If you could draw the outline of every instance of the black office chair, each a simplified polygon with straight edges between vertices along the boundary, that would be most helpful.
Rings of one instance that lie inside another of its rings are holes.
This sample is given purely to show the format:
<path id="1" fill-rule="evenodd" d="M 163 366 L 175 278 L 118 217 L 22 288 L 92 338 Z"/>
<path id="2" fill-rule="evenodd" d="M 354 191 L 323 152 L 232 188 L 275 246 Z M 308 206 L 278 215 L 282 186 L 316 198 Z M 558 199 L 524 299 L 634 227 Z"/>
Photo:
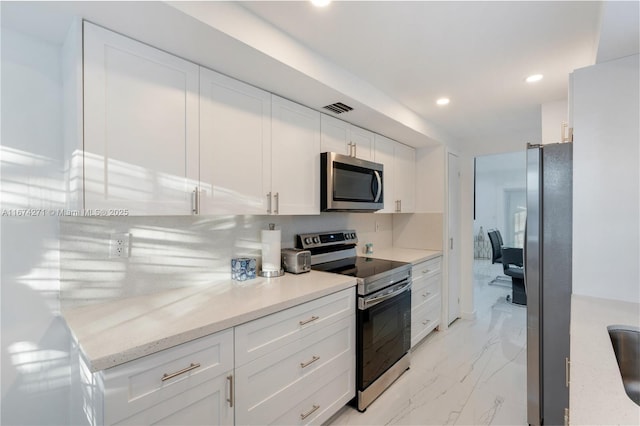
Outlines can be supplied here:
<path id="1" fill-rule="evenodd" d="M 487 233 L 489 237 L 492 248 L 492 264 L 498 263 L 502 263 L 502 252 L 501 248 L 503 244 L 501 236 L 499 230 L 489 230 Z"/>
<path id="2" fill-rule="evenodd" d="M 512 283 L 512 299 L 513 304 L 526 305 L 527 301 L 524 283 L 523 254 L 523 248 L 503 247 L 502 248 L 502 261 L 504 274 L 511 277 Z"/>

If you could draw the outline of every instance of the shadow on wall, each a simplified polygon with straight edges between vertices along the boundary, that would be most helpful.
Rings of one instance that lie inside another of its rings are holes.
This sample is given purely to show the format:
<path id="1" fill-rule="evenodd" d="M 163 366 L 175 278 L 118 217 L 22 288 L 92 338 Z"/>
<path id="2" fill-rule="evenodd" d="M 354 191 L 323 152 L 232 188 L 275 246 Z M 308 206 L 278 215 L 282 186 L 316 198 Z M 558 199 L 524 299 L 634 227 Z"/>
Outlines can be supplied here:
<path id="1" fill-rule="evenodd" d="M 2 380 L 2 424 L 41 424 L 51 417 L 57 422 L 68 422 L 69 415 L 68 410 L 70 382 L 70 334 L 63 319 L 56 314 L 58 310 L 58 277 L 57 218 L 43 217 L 2 217 L 1 261 L 2 265 L 1 312 Z"/>

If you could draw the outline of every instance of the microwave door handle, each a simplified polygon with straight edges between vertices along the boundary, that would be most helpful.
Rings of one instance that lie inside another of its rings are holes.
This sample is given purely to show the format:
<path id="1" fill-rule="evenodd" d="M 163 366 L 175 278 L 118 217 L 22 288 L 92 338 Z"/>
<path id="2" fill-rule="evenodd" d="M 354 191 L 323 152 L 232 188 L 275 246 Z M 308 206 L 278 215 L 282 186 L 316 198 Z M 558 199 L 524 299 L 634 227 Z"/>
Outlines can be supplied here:
<path id="1" fill-rule="evenodd" d="M 374 202 L 378 202 L 380 199 L 381 194 L 382 190 L 382 183 L 380 175 L 378 171 L 374 170 L 373 172 L 376 178 L 377 184 L 377 192 L 374 199 Z"/>

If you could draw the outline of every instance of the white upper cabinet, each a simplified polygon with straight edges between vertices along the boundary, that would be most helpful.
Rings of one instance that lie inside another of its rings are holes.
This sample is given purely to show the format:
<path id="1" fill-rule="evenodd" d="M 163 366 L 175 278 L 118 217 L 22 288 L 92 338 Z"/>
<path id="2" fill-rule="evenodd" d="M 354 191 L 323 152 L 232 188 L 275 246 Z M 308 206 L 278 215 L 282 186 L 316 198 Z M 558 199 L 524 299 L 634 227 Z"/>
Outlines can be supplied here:
<path id="1" fill-rule="evenodd" d="M 375 134 L 375 152 L 374 161 L 384 165 L 383 175 L 384 187 L 384 209 L 377 211 L 383 213 L 407 213 L 415 211 L 415 150 L 412 148 L 380 135 Z"/>
<path id="2" fill-rule="evenodd" d="M 394 192 L 398 202 L 397 212 L 407 213 L 411 213 L 415 211 L 415 193 L 416 189 L 415 182 L 416 178 L 415 167 L 416 156 L 415 155 L 415 149 L 400 143 L 396 143 L 394 154 L 395 162 L 394 169 L 395 175 Z"/>
<path id="3" fill-rule="evenodd" d="M 131 215 L 168 215 L 191 214 L 194 191 L 198 185 L 198 106 L 199 66 L 130 39 L 85 22 L 84 27 L 84 176 L 85 209 L 128 209 Z"/>
<path id="4" fill-rule="evenodd" d="M 348 123 L 325 114 L 321 114 L 321 152 L 335 152 L 340 154 L 352 156 L 369 161 L 373 161 L 374 141 L 374 133 L 369 131 L 352 125 Z"/>
<path id="5" fill-rule="evenodd" d="M 266 214 L 269 206 L 268 194 L 271 184 L 271 94 L 267 92 L 207 69 L 200 67 L 200 214 Z"/>
<path id="6" fill-rule="evenodd" d="M 365 160 L 374 161 L 374 138 L 375 134 L 373 132 L 351 125 L 350 126 L 350 141 L 354 151 L 355 157 Z"/>
<path id="7" fill-rule="evenodd" d="M 394 182 L 395 176 L 394 169 L 395 165 L 394 156 L 394 149 L 396 142 L 383 136 L 376 134 L 375 137 L 375 152 L 374 161 L 383 164 L 383 191 L 384 209 L 377 211 L 380 213 L 392 213 L 396 211 L 397 199 L 394 190 Z"/>
<path id="8" fill-rule="evenodd" d="M 272 167 L 271 190 L 272 203 L 269 210 L 273 214 L 299 215 L 306 214 L 320 214 L 320 113 L 311 109 L 279 97 L 272 94 L 272 139 L 271 162 Z"/>

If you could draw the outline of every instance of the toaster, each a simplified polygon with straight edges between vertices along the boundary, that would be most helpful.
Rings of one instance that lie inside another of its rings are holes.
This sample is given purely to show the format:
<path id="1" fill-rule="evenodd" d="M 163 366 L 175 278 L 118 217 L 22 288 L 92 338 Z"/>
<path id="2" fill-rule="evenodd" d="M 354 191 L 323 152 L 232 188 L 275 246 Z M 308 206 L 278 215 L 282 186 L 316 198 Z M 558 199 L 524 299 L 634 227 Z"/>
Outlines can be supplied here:
<path id="1" fill-rule="evenodd" d="M 285 271 L 291 273 L 298 274 L 311 271 L 311 254 L 309 250 L 305 250 L 292 248 L 286 248 L 281 250 L 283 266 Z"/>

